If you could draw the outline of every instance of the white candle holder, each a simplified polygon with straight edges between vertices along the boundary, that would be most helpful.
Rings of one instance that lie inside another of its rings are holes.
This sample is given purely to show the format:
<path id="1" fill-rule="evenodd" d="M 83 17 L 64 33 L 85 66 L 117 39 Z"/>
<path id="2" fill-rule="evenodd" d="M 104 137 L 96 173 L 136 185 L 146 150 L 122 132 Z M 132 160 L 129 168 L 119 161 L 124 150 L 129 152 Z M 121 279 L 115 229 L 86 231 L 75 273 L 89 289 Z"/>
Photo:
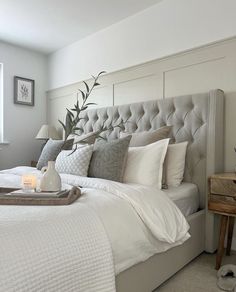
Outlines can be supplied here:
<path id="1" fill-rule="evenodd" d="M 37 185 L 37 178 L 36 176 L 31 174 L 26 174 L 28 175 L 23 175 L 22 178 L 22 189 L 26 191 L 36 191 Z"/>

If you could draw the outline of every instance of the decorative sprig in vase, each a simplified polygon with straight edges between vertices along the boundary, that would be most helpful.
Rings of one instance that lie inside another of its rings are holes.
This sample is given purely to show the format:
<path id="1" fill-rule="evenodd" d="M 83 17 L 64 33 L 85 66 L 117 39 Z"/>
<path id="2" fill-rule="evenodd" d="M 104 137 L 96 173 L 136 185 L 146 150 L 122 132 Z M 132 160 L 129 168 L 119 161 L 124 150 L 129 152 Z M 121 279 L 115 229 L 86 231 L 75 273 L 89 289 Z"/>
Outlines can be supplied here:
<path id="1" fill-rule="evenodd" d="M 73 108 L 69 109 L 67 108 L 66 118 L 65 119 L 65 123 L 63 123 L 60 119 L 59 122 L 62 126 L 64 131 L 64 140 L 66 141 L 70 135 L 72 135 L 80 136 L 81 135 L 77 132 L 83 130 L 77 126 L 79 122 L 82 118 L 81 113 L 86 110 L 92 105 L 96 105 L 96 103 L 91 102 L 87 102 L 89 97 L 91 94 L 94 88 L 100 85 L 98 81 L 99 77 L 103 74 L 107 72 L 101 71 L 96 77 L 92 75 L 93 81 L 93 82 L 91 86 L 89 86 L 87 82 L 83 81 L 83 82 L 85 86 L 85 90 L 78 89 L 77 96 L 77 100 Z M 114 126 L 112 126 L 112 125 L 108 127 L 102 126 L 99 130 L 94 133 L 94 136 L 99 137 L 105 139 L 99 135 L 101 134 L 101 133 L 109 130 L 113 130 L 116 127 L 121 127 L 122 124 L 123 126 L 123 122 L 121 122 L 121 123 Z M 79 95 L 81 95 L 82 99 L 82 103 L 80 106 L 79 99 Z M 76 145 L 74 149 L 75 151 L 77 148 L 77 143 L 73 143 Z M 80 142 L 78 143 L 81 143 L 81 139 Z"/>

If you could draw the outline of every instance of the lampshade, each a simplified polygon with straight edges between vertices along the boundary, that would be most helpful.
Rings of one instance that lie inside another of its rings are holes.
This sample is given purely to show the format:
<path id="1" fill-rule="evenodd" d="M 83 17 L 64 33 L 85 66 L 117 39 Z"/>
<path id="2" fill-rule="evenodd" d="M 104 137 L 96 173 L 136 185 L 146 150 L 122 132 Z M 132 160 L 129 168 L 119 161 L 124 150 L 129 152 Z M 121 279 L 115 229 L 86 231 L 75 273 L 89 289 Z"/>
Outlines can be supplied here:
<path id="1" fill-rule="evenodd" d="M 59 140 L 60 138 L 60 137 L 55 127 L 54 126 L 46 125 L 47 124 L 43 125 L 42 126 L 39 131 L 36 137 L 36 139 L 42 140 L 46 140 L 51 138 L 52 139 Z"/>

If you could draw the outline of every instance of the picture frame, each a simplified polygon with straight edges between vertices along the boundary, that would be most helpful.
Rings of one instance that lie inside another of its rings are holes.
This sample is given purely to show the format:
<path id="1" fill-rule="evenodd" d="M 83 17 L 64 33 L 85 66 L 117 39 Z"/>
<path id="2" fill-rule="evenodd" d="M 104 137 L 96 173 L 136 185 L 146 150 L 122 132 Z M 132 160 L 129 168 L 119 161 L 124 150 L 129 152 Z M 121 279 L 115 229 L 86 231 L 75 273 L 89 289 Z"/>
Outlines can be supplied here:
<path id="1" fill-rule="evenodd" d="M 30 106 L 34 106 L 34 97 L 35 81 L 31 79 L 21 77 L 17 76 L 14 76 L 14 103 L 17 104 L 25 105 Z"/>

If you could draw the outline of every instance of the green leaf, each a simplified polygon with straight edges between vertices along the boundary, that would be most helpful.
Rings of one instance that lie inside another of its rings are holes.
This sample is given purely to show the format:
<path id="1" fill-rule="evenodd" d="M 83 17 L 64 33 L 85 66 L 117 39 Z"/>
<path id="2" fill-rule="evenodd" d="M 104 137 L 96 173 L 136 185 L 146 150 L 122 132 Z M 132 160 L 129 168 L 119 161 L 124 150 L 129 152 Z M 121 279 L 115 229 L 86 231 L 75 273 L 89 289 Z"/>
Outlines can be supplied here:
<path id="1" fill-rule="evenodd" d="M 78 149 L 77 144 L 74 149 L 73 149 L 71 153 L 68 154 L 68 156 L 72 155 L 77 149 L 77 147 Z"/>
<path id="2" fill-rule="evenodd" d="M 78 127 L 74 127 L 76 128 L 73 128 L 73 130 L 78 131 L 82 131 L 83 129 Z"/>
<path id="3" fill-rule="evenodd" d="M 82 99 L 85 100 L 86 96 L 84 92 L 82 90 L 78 89 L 80 92 L 82 96 Z"/>
<path id="4" fill-rule="evenodd" d="M 66 127 L 68 123 L 69 124 L 72 124 L 72 120 L 73 120 L 71 116 L 72 115 L 67 114 L 66 117 Z"/>
<path id="5" fill-rule="evenodd" d="M 65 122 L 66 127 L 70 127 L 69 126 L 71 127 L 73 123 L 73 118 L 68 114 L 67 113 L 66 120 L 66 124 Z"/>
<path id="6" fill-rule="evenodd" d="M 89 92 L 89 88 L 88 84 L 84 81 L 83 82 L 85 85 L 87 93 Z"/>
<path id="7" fill-rule="evenodd" d="M 106 71 L 103 71 L 99 72 L 100 73 L 96 76 L 98 77 L 103 74 L 108 73 Z"/>
<path id="8" fill-rule="evenodd" d="M 67 114 L 72 118 L 74 118 L 74 116 L 73 112 L 71 112 L 68 108 L 67 110 Z"/>
<path id="9" fill-rule="evenodd" d="M 77 108 L 79 108 L 79 100 L 78 98 L 75 106 Z"/>
<path id="10" fill-rule="evenodd" d="M 62 126 L 64 130 L 65 131 L 66 131 L 66 127 L 64 123 L 60 120 L 58 120 L 59 122 Z"/>
<path id="11" fill-rule="evenodd" d="M 98 137 L 103 140 L 107 141 L 107 139 L 100 135 Z"/>
<path id="12" fill-rule="evenodd" d="M 87 101 L 87 97 L 88 98 L 90 93 L 88 92 L 85 94 L 86 98 L 85 96 L 85 101 Z"/>
<path id="13" fill-rule="evenodd" d="M 90 102 L 92 103 L 86 103 L 86 106 L 95 105 L 97 105 L 97 103 Z"/>

